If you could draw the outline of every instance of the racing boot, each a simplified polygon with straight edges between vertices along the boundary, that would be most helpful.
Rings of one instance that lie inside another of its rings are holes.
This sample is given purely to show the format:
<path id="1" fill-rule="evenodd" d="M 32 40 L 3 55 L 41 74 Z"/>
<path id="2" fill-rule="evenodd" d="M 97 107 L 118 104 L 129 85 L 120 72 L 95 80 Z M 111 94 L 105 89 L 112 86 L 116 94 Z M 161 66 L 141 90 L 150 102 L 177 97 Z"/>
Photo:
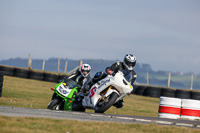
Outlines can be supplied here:
<path id="1" fill-rule="evenodd" d="M 117 108 L 122 108 L 124 104 L 123 98 L 122 100 L 120 100 L 116 103 L 112 105 L 115 106 Z"/>

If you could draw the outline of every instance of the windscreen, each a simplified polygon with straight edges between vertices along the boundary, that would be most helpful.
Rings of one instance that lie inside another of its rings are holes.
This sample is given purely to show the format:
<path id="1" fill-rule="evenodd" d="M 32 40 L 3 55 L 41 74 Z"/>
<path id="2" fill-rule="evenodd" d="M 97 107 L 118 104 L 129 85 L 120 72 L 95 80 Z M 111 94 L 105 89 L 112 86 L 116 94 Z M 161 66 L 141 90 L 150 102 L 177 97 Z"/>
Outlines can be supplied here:
<path id="1" fill-rule="evenodd" d="M 119 70 L 124 74 L 124 78 L 129 82 L 131 82 L 132 77 L 132 73 L 128 70 Z"/>
<path id="2" fill-rule="evenodd" d="M 78 85 L 71 79 L 65 79 L 64 82 L 65 83 L 69 86 L 70 89 L 72 89 Z"/>

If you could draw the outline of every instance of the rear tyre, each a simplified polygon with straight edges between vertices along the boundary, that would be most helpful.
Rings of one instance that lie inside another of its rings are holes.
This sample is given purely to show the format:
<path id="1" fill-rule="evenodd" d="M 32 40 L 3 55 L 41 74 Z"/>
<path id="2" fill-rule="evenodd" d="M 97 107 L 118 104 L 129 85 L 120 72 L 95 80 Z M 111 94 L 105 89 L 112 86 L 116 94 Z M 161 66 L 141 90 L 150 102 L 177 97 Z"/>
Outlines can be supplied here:
<path id="1" fill-rule="evenodd" d="M 182 90 L 178 89 L 175 91 L 175 97 L 177 98 L 186 99 L 190 99 L 190 91 L 186 90 Z"/>
<path id="2" fill-rule="evenodd" d="M 149 88 L 148 86 L 144 92 L 144 96 L 155 97 L 155 98 L 159 98 L 161 93 L 161 88 L 158 88 L 153 86 L 149 86 Z"/>
<path id="3" fill-rule="evenodd" d="M 4 78 L 2 77 L 4 76 L 0 77 L 0 82 L 3 82 Z"/>
<path id="4" fill-rule="evenodd" d="M 72 107 L 72 111 L 78 111 L 85 112 L 85 109 L 82 105 L 82 99 L 78 99 L 80 98 L 82 97 L 78 97 L 78 98 L 77 97 L 73 103 Z"/>
<path id="5" fill-rule="evenodd" d="M 59 100 L 57 99 L 53 99 L 49 104 L 47 108 L 48 109 L 56 110 L 56 109 L 59 105 Z"/>
<path id="6" fill-rule="evenodd" d="M 41 72 L 33 71 L 29 71 L 29 77 L 28 78 L 37 80 L 41 80 L 39 81 L 43 80 L 43 73 Z"/>
<path id="7" fill-rule="evenodd" d="M 199 100 L 200 100 L 200 92 L 196 91 L 191 91 L 190 95 L 190 99 Z"/>
<path id="8" fill-rule="evenodd" d="M 136 89 L 134 92 L 134 94 L 143 96 L 145 91 L 147 87 L 145 86 L 140 86 L 142 85 L 138 86 L 134 89 Z"/>
<path id="9" fill-rule="evenodd" d="M 8 76 L 13 76 L 14 72 L 14 68 L 13 67 L 5 66 L 0 66 L 0 71 L 4 71 L 4 74 Z"/>
<path id="10" fill-rule="evenodd" d="M 17 77 L 24 78 L 28 78 L 29 71 L 27 69 L 19 68 L 15 68 L 13 73 L 15 73 L 13 75 Z"/>
<path id="11" fill-rule="evenodd" d="M 101 105 L 100 101 L 98 102 L 95 108 L 95 113 L 103 113 L 113 105 L 118 97 L 118 94 L 114 92 L 108 97 L 109 99 L 107 100 L 109 101 L 102 104 Z"/>
<path id="12" fill-rule="evenodd" d="M 57 84 L 58 80 L 58 75 L 49 73 L 44 73 L 43 77 L 44 75 L 44 79 L 42 80 L 46 81 L 51 82 L 56 82 Z"/>

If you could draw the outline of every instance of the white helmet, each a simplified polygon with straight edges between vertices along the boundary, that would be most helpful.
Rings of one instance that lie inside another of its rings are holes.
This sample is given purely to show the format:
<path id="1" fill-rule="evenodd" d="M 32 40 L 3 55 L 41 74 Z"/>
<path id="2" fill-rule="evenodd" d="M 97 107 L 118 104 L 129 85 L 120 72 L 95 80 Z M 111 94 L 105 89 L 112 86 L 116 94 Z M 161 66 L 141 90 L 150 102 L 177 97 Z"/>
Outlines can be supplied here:
<path id="1" fill-rule="evenodd" d="M 81 74 L 85 77 L 86 77 L 90 74 L 91 68 L 92 67 L 88 64 L 83 64 L 81 67 Z"/>
<path id="2" fill-rule="evenodd" d="M 125 67 L 129 70 L 133 70 L 133 69 L 136 64 L 136 57 L 135 56 L 131 54 L 126 54 L 128 55 L 125 55 L 123 63 L 124 63 Z"/>

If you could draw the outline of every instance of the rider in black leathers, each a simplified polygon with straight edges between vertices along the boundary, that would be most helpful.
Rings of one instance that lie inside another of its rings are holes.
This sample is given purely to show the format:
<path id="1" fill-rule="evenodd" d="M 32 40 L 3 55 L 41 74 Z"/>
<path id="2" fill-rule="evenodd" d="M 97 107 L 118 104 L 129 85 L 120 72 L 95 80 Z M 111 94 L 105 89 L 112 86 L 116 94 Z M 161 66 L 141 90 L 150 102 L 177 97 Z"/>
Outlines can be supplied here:
<path id="1" fill-rule="evenodd" d="M 97 72 L 92 80 L 83 88 L 84 92 L 85 93 L 87 94 L 91 86 L 107 76 L 107 74 L 112 75 L 114 76 L 118 71 L 119 70 L 129 70 L 132 74 L 131 84 L 133 85 L 133 84 L 137 77 L 137 75 L 133 69 L 136 64 L 136 58 L 135 56 L 131 54 L 127 54 L 126 56 L 125 54 L 124 60 L 125 61 L 121 62 L 118 61 L 113 64 L 109 67 L 107 67 L 105 71 L 107 72 L 105 73 L 101 72 Z M 123 100 L 122 100 L 118 101 L 118 102 L 113 105 L 118 108 L 122 108 L 124 104 Z"/>
<path id="2" fill-rule="evenodd" d="M 90 77 L 91 66 L 88 64 L 83 64 L 81 67 L 81 69 L 76 71 L 69 76 L 68 79 L 71 79 L 76 82 L 76 83 L 82 87 L 85 82 L 92 77 Z M 78 91 L 80 91 L 79 89 Z"/>
<path id="3" fill-rule="evenodd" d="M 112 65 L 111 66 L 106 68 L 106 72 L 110 75 L 115 75 L 115 73 L 119 70 L 129 70 L 132 74 L 132 78 L 131 82 L 132 86 L 137 77 L 137 75 L 133 69 L 136 64 L 136 58 L 135 56 L 131 54 L 127 54 L 126 56 L 125 54 L 124 61 L 122 62 L 117 62 Z M 118 108 L 122 108 L 124 104 L 123 98 L 122 100 L 120 100 L 116 103 L 113 105 Z"/>
<path id="4" fill-rule="evenodd" d="M 105 71 L 110 75 L 114 75 L 117 71 L 118 73 L 118 70 L 129 70 L 132 74 L 132 78 L 131 82 L 132 86 L 137 77 L 137 75 L 135 71 L 133 69 L 136 63 L 136 57 L 132 55 L 129 54 L 128 53 L 125 57 L 123 62 L 120 62 L 118 61 L 113 64 L 109 67 L 107 67 Z M 132 62 L 127 60 L 129 59 L 130 61 L 129 57 L 132 58 Z"/>

